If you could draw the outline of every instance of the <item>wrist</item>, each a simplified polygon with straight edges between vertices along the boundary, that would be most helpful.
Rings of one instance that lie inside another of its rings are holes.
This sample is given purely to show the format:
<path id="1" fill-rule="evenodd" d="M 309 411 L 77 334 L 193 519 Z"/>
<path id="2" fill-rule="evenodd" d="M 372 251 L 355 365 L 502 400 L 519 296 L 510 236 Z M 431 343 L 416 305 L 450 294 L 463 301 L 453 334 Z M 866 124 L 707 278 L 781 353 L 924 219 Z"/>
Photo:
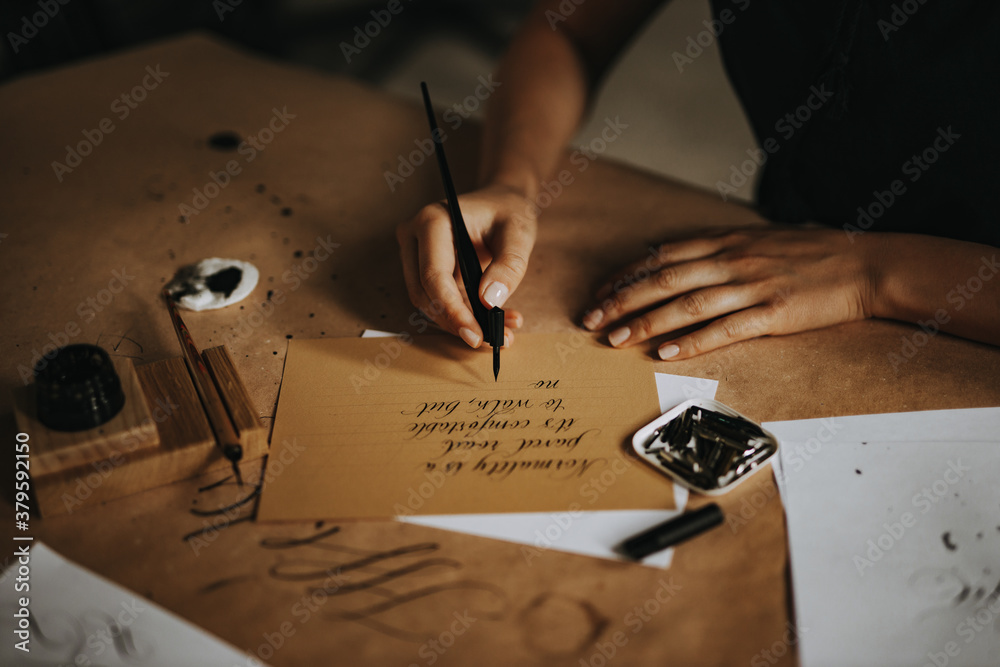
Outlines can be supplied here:
<path id="1" fill-rule="evenodd" d="M 535 201 L 539 188 L 539 179 L 531 170 L 525 169 L 498 171 L 485 181 L 486 187 L 496 186 L 520 196 L 530 202 Z"/>

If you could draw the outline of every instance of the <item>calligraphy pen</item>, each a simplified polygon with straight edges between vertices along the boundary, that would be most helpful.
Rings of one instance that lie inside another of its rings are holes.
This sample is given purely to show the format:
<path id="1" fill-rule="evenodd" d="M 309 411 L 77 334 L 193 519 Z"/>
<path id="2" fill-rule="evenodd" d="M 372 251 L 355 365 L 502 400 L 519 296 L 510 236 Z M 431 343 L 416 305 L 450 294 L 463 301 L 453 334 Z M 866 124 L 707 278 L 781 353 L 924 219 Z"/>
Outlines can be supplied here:
<path id="1" fill-rule="evenodd" d="M 497 306 L 489 310 L 483 305 L 478 292 L 482 276 L 482 271 L 477 254 L 459 207 L 457 195 L 447 162 L 442 143 L 442 134 L 436 120 L 426 83 L 421 81 L 421 87 L 424 103 L 431 128 L 431 133 L 447 199 L 458 263 L 467 295 L 475 318 L 483 331 L 484 341 L 492 346 L 493 354 L 493 371 L 496 382 L 500 367 L 499 354 L 504 342 L 504 311 Z"/>
<path id="2" fill-rule="evenodd" d="M 243 451 L 233 423 L 205 364 L 202 356 L 195 345 L 189 331 L 181 318 L 175 301 L 169 290 L 165 288 L 162 293 L 167 305 L 171 319 L 197 392 L 204 406 L 217 443 L 225 458 L 229 460 L 239 485 L 244 485 L 238 464 L 242 458 Z"/>

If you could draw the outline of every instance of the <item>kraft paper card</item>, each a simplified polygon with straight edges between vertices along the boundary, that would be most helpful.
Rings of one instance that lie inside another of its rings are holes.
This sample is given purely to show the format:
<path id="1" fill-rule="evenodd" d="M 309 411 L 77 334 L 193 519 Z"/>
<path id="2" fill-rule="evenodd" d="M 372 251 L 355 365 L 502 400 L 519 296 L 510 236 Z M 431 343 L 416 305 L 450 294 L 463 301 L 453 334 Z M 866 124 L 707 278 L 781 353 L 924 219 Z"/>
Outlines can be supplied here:
<path id="1" fill-rule="evenodd" d="M 293 340 L 289 343 L 259 517 L 263 521 L 341 518 L 382 518 L 408 515 L 674 508 L 672 484 L 630 455 L 624 445 L 638 428 L 659 414 L 652 368 L 641 350 L 613 350 L 582 334 L 523 334 L 512 348 L 503 350 L 499 381 L 494 382 L 490 352 L 472 350 L 448 336 L 353 339 Z"/>

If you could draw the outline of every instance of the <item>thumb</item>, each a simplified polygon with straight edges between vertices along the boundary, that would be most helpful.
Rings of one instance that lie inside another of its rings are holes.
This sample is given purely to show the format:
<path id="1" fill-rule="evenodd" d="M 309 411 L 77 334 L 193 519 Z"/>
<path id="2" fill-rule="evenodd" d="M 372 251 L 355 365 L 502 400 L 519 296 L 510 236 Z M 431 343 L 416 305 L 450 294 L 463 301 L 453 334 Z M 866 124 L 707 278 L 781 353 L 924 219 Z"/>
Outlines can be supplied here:
<path id="1" fill-rule="evenodd" d="M 480 287 L 480 297 L 488 307 L 502 307 L 508 298 L 517 288 L 526 273 L 529 257 L 535 241 L 535 226 L 530 224 L 507 224 L 498 228 L 491 245 L 493 259 L 484 272 Z"/>

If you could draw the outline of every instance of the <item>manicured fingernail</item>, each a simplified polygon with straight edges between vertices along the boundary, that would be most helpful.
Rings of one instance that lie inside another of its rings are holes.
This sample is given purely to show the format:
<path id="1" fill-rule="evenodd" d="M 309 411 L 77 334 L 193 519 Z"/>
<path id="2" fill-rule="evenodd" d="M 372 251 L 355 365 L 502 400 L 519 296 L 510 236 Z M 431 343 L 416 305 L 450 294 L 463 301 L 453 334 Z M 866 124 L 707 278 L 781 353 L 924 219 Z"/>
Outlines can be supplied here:
<path id="1" fill-rule="evenodd" d="M 483 296 L 485 301 L 492 307 L 502 307 L 506 301 L 509 295 L 509 290 L 505 284 L 493 280 L 485 289 Z"/>
<path id="2" fill-rule="evenodd" d="M 479 336 L 469 328 L 462 327 L 459 332 L 460 336 L 470 347 L 477 348 L 480 344 L 481 340 Z"/>
<path id="3" fill-rule="evenodd" d="M 666 360 L 674 357 L 680 352 L 680 348 L 676 345 L 670 344 L 659 348 L 658 353 L 661 359 Z"/>
<path id="4" fill-rule="evenodd" d="M 604 312 L 600 309 L 596 309 L 590 312 L 583 318 L 583 323 L 586 328 L 592 330 L 596 329 L 600 325 L 604 318 Z"/>
<path id="5" fill-rule="evenodd" d="M 609 336 L 609 341 L 611 345 L 617 347 L 626 341 L 630 335 L 630 329 L 627 327 L 622 327 L 612 332 Z"/>

